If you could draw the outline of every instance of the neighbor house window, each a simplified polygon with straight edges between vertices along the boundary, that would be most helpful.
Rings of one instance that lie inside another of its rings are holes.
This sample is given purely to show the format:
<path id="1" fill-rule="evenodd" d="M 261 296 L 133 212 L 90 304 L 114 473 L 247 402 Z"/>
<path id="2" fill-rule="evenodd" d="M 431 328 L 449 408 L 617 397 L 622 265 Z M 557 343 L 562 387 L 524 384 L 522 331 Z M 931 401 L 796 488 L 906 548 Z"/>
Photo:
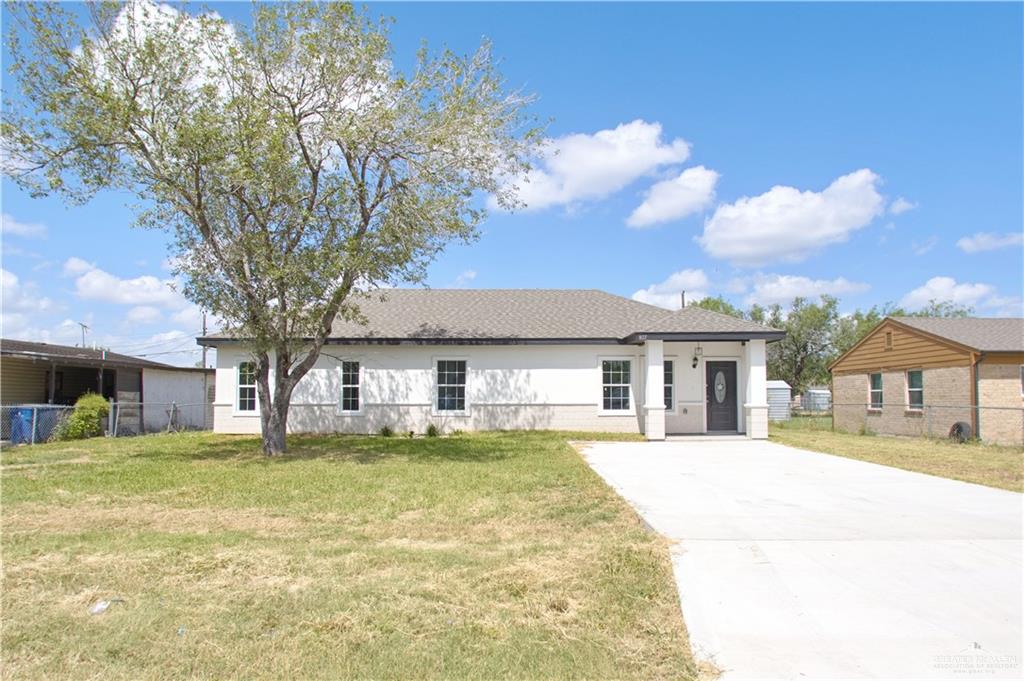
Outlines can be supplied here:
<path id="1" fill-rule="evenodd" d="M 630 385 L 631 381 L 630 360 L 602 360 L 602 367 L 603 407 L 604 411 L 625 411 L 630 409 Z"/>
<path id="2" fill-rule="evenodd" d="M 923 374 L 921 370 L 912 370 L 907 372 L 907 384 L 908 404 L 909 408 L 919 410 L 923 408 Z"/>
<path id="3" fill-rule="evenodd" d="M 1021 395 L 1024 396 L 1024 365 L 1021 365 L 1020 369 L 1021 387 Z"/>
<path id="4" fill-rule="evenodd" d="M 437 411 L 465 411 L 465 398 L 467 361 L 463 360 L 437 360 Z"/>
<path id="5" fill-rule="evenodd" d="M 664 363 L 664 401 L 666 410 L 672 411 L 674 407 L 674 381 L 673 360 L 666 360 Z"/>
<path id="6" fill-rule="evenodd" d="M 238 365 L 238 402 L 237 409 L 241 412 L 250 412 L 256 410 L 256 396 L 257 392 L 256 383 L 256 367 L 254 362 L 243 362 Z"/>
<path id="7" fill-rule="evenodd" d="M 360 409 L 360 367 L 359 362 L 353 361 L 343 361 L 341 364 L 341 410 L 344 412 L 358 412 Z"/>
<path id="8" fill-rule="evenodd" d="M 870 375 L 870 385 L 869 389 L 870 399 L 870 408 L 875 409 L 881 409 L 883 405 L 882 384 L 882 373 L 874 373 Z"/>

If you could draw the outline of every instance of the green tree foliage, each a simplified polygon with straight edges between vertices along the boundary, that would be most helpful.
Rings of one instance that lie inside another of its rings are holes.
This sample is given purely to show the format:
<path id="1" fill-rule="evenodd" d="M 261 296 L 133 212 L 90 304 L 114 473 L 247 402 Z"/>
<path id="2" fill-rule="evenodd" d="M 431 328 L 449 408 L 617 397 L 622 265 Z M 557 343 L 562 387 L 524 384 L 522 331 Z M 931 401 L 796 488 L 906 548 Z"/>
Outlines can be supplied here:
<path id="1" fill-rule="evenodd" d="M 486 44 L 466 58 L 446 51 L 432 57 L 424 47 L 408 74 L 395 69 L 386 27 L 343 3 L 253 3 L 251 21 L 233 25 L 210 13 L 196 15 L 164 5 L 135 1 L 89 4 L 87 26 L 60 3 L 14 3 L 7 8 L 18 29 L 9 33 L 10 71 L 18 81 L 20 96 L 5 101 L 2 122 L 5 173 L 36 194 L 60 193 L 72 201 L 84 201 L 101 189 L 128 190 L 142 201 L 138 224 L 170 231 L 186 297 L 222 319 L 253 348 L 265 452 L 284 452 L 288 408 L 294 387 L 314 364 L 336 318 L 359 320 L 359 301 L 379 286 L 422 281 L 427 265 L 451 239 L 471 240 L 485 214 L 478 197 L 487 192 L 503 207 L 516 206 L 515 188 L 505 181 L 525 171 L 541 134 L 524 112 L 530 99 L 504 86 Z"/>
<path id="2" fill-rule="evenodd" d="M 746 318 L 744 311 L 733 305 L 722 296 L 716 296 L 714 297 L 706 297 L 696 302 L 690 304 L 690 306 L 704 309 L 740 318 Z"/>

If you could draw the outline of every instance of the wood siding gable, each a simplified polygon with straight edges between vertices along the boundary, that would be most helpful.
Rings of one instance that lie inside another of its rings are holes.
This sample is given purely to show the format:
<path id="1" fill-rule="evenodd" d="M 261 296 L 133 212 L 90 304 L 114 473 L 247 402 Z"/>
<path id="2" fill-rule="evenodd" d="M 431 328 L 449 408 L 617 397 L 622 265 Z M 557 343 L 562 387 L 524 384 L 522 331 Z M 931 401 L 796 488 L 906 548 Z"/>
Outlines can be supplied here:
<path id="1" fill-rule="evenodd" d="M 943 367 L 971 366 L 973 349 L 905 325 L 891 319 L 886 319 L 828 367 L 834 375 L 857 373 L 868 373 L 877 371 Z M 886 349 L 886 333 L 892 333 L 892 349 Z"/>

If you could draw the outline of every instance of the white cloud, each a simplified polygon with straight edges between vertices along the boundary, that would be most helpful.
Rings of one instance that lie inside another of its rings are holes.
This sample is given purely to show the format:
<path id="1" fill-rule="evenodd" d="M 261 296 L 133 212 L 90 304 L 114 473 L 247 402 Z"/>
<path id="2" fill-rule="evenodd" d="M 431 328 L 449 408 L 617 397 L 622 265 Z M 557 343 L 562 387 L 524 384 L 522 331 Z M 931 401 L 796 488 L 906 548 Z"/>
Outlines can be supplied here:
<path id="1" fill-rule="evenodd" d="M 469 284 L 474 281 L 478 274 L 476 270 L 469 269 L 464 271 L 457 276 L 452 286 L 455 288 L 461 288 Z"/>
<path id="2" fill-rule="evenodd" d="M 687 303 L 698 301 L 707 296 L 709 281 L 703 270 L 699 269 L 685 269 L 672 274 L 664 281 L 634 292 L 631 299 L 669 309 L 678 309 L 682 306 L 681 293 L 685 291 Z"/>
<path id="3" fill-rule="evenodd" d="M 630 227 L 639 228 L 683 218 L 704 209 L 713 201 L 715 194 L 715 187 L 719 177 L 718 173 L 703 166 L 698 166 L 685 170 L 675 178 L 656 183 L 646 192 L 644 201 L 632 213 L 626 221 Z"/>
<path id="4" fill-rule="evenodd" d="M 175 283 L 173 279 L 162 279 L 149 275 L 126 279 L 118 277 L 78 258 L 72 257 L 66 261 L 63 268 L 65 275 L 75 276 L 75 293 L 81 299 L 136 306 L 150 306 L 154 305 L 170 309 L 181 309 L 188 305 L 187 300 L 172 288 Z"/>
<path id="5" fill-rule="evenodd" d="M 47 235 L 48 229 L 46 225 L 39 223 L 29 223 L 18 221 L 14 217 L 7 213 L 2 213 L 2 227 L 0 227 L 4 236 L 19 236 L 29 238 L 43 238 Z"/>
<path id="6" fill-rule="evenodd" d="M 55 308 L 54 302 L 49 298 L 40 295 L 37 286 L 31 282 L 22 282 L 18 276 L 5 269 L 0 269 L 0 288 L 2 288 L 2 310 L 5 315 L 13 311 L 30 312 L 44 312 Z"/>
<path id="7" fill-rule="evenodd" d="M 931 251 L 938 243 L 938 237 L 932 236 L 922 242 L 913 241 L 911 245 L 911 248 L 914 255 L 921 256 Z"/>
<path id="8" fill-rule="evenodd" d="M 161 310 L 155 307 L 147 305 L 140 305 L 130 309 L 126 315 L 125 320 L 131 324 L 150 324 L 160 321 L 163 317 Z"/>
<path id="9" fill-rule="evenodd" d="M 870 288 L 868 284 L 849 280 L 843 277 L 830 280 L 812 279 L 804 276 L 784 275 L 760 275 L 756 277 L 751 291 L 744 302 L 748 305 L 754 304 L 769 305 L 774 304 L 787 305 L 797 297 L 816 298 L 822 295 L 839 296 L 864 292 Z"/>
<path id="10" fill-rule="evenodd" d="M 966 253 L 975 253 L 1000 249 L 1010 247 L 1019 247 L 1024 244 L 1024 233 L 1019 232 L 1002 234 L 979 232 L 958 240 L 956 245 Z"/>
<path id="11" fill-rule="evenodd" d="M 726 259 L 738 265 L 758 265 L 779 260 L 792 262 L 803 260 L 815 251 L 827 245 L 845 241 L 853 232 L 866 226 L 883 211 L 884 199 L 878 191 L 881 178 L 870 170 L 862 169 L 836 179 L 822 192 L 802 191 L 792 187 L 776 186 L 760 196 L 744 197 L 733 203 L 721 205 L 705 223 L 703 235 L 697 239 L 706 252 L 714 257 Z"/>
<path id="12" fill-rule="evenodd" d="M 95 268 L 95 265 L 77 257 L 70 257 L 65 262 L 63 266 L 63 272 L 64 276 L 75 276 L 89 271 Z"/>
<path id="13" fill-rule="evenodd" d="M 907 212 L 916 208 L 917 204 L 910 201 L 901 196 L 900 196 L 891 203 L 889 207 L 889 212 L 894 215 L 898 215 Z"/>
<path id="14" fill-rule="evenodd" d="M 909 310 L 918 310 L 928 305 L 931 301 L 952 303 L 1004 315 L 1021 316 L 1021 298 L 1000 296 L 994 286 L 982 283 L 957 282 L 953 277 L 937 276 L 928 280 L 925 284 L 912 290 L 901 299 L 899 305 Z"/>
<path id="15" fill-rule="evenodd" d="M 518 196 L 528 210 L 540 210 L 548 207 L 604 198 L 622 189 L 639 178 L 667 165 L 682 163 L 689 157 L 690 144 L 679 137 L 668 143 L 662 139 L 661 123 L 649 123 L 639 119 L 591 134 L 578 133 L 547 140 L 540 158 L 536 160 L 535 167 L 524 176 L 508 181 L 518 188 Z M 497 203 L 491 198 L 490 206 L 496 209 Z"/>

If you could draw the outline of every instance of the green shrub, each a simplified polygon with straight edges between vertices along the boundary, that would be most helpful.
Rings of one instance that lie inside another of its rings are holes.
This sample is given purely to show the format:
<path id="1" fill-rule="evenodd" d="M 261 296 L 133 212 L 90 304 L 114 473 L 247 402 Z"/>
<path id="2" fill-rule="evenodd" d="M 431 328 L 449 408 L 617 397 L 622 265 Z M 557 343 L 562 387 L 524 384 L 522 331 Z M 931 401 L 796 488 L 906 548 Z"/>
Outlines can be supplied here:
<path id="1" fill-rule="evenodd" d="M 83 439 L 103 435 L 103 419 L 109 415 L 109 404 L 102 396 L 92 393 L 86 393 L 77 400 L 71 414 L 55 428 L 52 439 L 57 440 L 66 440 Z"/>
<path id="2" fill-rule="evenodd" d="M 380 436 L 385 437 L 392 437 L 394 433 L 393 429 L 388 425 L 384 425 L 379 431 Z"/>
<path id="3" fill-rule="evenodd" d="M 439 430 L 435 424 L 430 423 L 426 429 L 426 433 L 425 433 L 427 437 L 438 437 L 439 433 Z"/>

